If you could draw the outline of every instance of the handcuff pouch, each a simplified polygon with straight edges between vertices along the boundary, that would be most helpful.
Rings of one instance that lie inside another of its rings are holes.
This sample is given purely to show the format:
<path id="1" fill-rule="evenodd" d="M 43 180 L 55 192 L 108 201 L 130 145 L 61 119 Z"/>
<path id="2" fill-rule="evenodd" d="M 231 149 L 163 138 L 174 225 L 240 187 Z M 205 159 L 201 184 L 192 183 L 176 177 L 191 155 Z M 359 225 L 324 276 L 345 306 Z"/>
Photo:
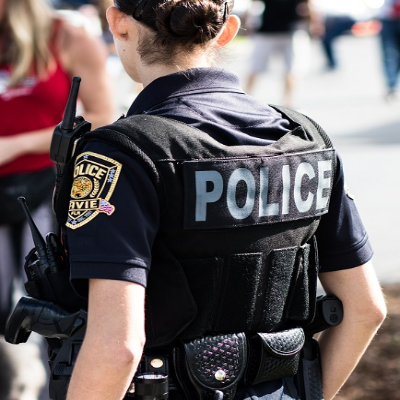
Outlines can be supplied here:
<path id="1" fill-rule="evenodd" d="M 223 393 L 224 400 L 232 400 L 235 396 L 237 384 L 240 382 L 244 374 L 247 356 L 247 345 L 246 338 L 244 333 L 237 333 L 233 334 L 223 334 L 205 337 L 185 342 L 182 347 L 178 347 L 174 349 L 174 358 L 175 370 L 178 380 L 186 394 L 187 398 L 201 400 L 214 399 L 215 392 L 219 391 Z"/>
<path id="2" fill-rule="evenodd" d="M 244 382 L 248 385 L 255 385 L 259 383 L 276 379 L 288 376 L 292 376 L 296 374 L 298 370 L 300 359 L 300 354 L 305 342 L 305 335 L 302 328 L 298 327 L 278 332 L 264 333 L 257 333 L 249 339 L 249 358 Z"/>

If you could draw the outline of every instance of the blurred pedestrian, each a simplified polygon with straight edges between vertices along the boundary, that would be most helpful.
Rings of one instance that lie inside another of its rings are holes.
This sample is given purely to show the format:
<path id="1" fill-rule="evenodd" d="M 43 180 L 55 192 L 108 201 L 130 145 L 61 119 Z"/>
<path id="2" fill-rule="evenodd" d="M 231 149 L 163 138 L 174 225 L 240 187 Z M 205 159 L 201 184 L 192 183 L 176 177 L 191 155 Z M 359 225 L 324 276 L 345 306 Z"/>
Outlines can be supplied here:
<path id="1" fill-rule="evenodd" d="M 113 40 L 106 18 L 106 11 L 108 7 L 113 6 L 113 0 L 94 0 L 94 6 L 97 8 L 103 39 L 107 46 L 110 54 L 116 54 L 115 46 Z"/>
<path id="2" fill-rule="evenodd" d="M 2 335 L 0 335 L 0 366 L 1 370 L 0 379 L 0 400 L 39 400 L 42 389 L 46 382 L 46 371 L 42 363 L 40 352 L 40 347 L 32 340 L 19 346 L 11 346 L 7 343 Z"/>
<path id="3" fill-rule="evenodd" d="M 299 77 L 304 71 L 305 66 L 308 62 L 308 52 L 310 43 L 308 31 L 309 21 L 311 15 L 308 0 L 290 0 L 286 1 L 274 0 L 261 0 L 264 4 L 264 9 L 261 16 L 259 26 L 255 27 L 255 31 L 253 37 L 254 46 L 250 61 L 250 72 L 245 82 L 245 88 L 248 93 L 252 93 L 258 76 L 265 71 L 268 63 L 274 53 L 278 53 L 284 60 L 284 84 L 282 104 L 292 108 L 293 104 L 293 93 L 296 82 Z"/>
<path id="4" fill-rule="evenodd" d="M 337 58 L 336 54 L 334 50 L 334 43 L 335 39 L 346 33 L 350 33 L 352 27 L 356 21 L 352 16 L 344 14 L 332 14 L 326 16 L 324 23 L 324 32 L 321 41 L 327 63 L 326 67 L 329 71 L 337 68 Z"/>
<path id="5" fill-rule="evenodd" d="M 320 34 L 320 38 L 323 50 L 326 60 L 326 70 L 335 70 L 338 66 L 338 60 L 335 48 L 335 41 L 340 37 L 344 35 L 351 35 L 353 26 L 358 22 L 369 20 L 372 16 L 371 9 L 367 2 L 363 0 L 337 0 L 333 1 L 313 0 L 314 7 L 320 16 L 322 28 Z"/>
<path id="6" fill-rule="evenodd" d="M 107 69 L 114 84 L 113 87 L 113 92 L 116 108 L 119 115 L 126 113 L 130 105 L 139 92 L 142 90 L 142 85 L 132 81 L 125 72 L 121 62 L 117 55 L 115 46 L 112 35 L 110 31 L 108 23 L 106 19 L 106 12 L 108 8 L 114 5 L 113 0 L 92 0 L 92 5 L 96 10 L 102 38 L 107 47 L 109 54 L 107 60 Z M 90 6 L 81 6 L 80 10 L 88 8 Z"/>
<path id="7" fill-rule="evenodd" d="M 49 148 L 53 129 L 61 120 L 69 93 L 72 75 L 84 77 L 80 93 L 80 102 L 84 116 L 96 127 L 110 122 L 114 117 L 110 84 L 105 67 L 106 52 L 101 41 L 86 32 L 84 28 L 68 23 L 50 8 L 46 0 L 0 0 L 0 205 L 0 335 L 4 332 L 6 319 L 13 306 L 13 298 L 23 279 L 22 272 L 23 258 L 33 246 L 22 210 L 16 199 L 20 195 L 25 196 L 41 232 L 45 234 L 53 229 L 53 218 L 51 208 L 51 198 L 54 182 L 54 166 L 49 157 Z M 23 363 L 22 356 L 17 361 Z"/>
<path id="8" fill-rule="evenodd" d="M 2 371 L 0 375 L 0 399 L 4 400 L 8 398 L 12 390 L 12 378 L 16 373 L 11 362 L 10 356 L 8 358 L 7 352 L 10 347 L 6 343 L 4 337 L 0 334 L 0 370 Z"/>
<path id="9" fill-rule="evenodd" d="M 76 10 L 80 8 L 80 7 L 88 4 L 92 4 L 94 0 L 50 0 L 50 2 L 54 8 L 59 9 L 72 9 Z"/>
<path id="10" fill-rule="evenodd" d="M 400 0 L 385 0 L 385 1 L 379 12 L 379 19 L 381 23 L 381 31 L 380 33 L 382 54 L 383 58 L 383 65 L 386 81 L 386 85 L 387 89 L 386 94 L 386 99 L 391 100 L 395 98 L 397 88 L 400 69 Z"/>

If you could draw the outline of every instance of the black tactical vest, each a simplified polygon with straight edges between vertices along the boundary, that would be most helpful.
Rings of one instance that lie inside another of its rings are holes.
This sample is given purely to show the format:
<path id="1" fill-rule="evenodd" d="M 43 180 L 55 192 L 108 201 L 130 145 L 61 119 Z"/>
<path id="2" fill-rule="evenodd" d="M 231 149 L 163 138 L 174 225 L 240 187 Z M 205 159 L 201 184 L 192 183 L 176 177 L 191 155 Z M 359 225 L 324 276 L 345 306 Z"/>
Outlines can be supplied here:
<path id="1" fill-rule="evenodd" d="M 146 348 L 169 345 L 176 339 L 189 339 L 210 333 L 235 332 L 267 332 L 294 326 L 306 326 L 314 317 L 318 268 L 317 251 L 314 237 L 321 215 L 327 213 L 336 165 L 335 154 L 330 141 L 320 127 L 306 117 L 288 109 L 278 109 L 300 125 L 269 146 L 224 146 L 200 130 L 163 117 L 140 115 L 125 118 L 86 135 L 80 146 L 92 138 L 112 143 L 142 162 L 157 191 L 161 209 L 160 227 L 152 251 L 152 262 L 146 294 Z M 67 205 L 59 200 L 57 215 L 60 222 L 65 222 Z M 61 192 L 67 199 L 71 185 L 66 176 Z"/>

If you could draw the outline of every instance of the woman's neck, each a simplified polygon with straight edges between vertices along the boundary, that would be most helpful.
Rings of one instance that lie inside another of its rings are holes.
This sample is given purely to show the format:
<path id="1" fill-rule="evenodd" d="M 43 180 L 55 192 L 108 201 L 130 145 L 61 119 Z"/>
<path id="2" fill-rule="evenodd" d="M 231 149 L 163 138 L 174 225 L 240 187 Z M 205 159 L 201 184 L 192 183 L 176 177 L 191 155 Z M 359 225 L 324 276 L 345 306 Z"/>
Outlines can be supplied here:
<path id="1" fill-rule="evenodd" d="M 202 57 L 191 57 L 190 60 L 181 60 L 181 62 L 178 62 L 173 65 L 156 64 L 149 66 L 144 64 L 139 73 L 143 86 L 145 87 L 153 81 L 163 76 L 195 68 L 200 68 L 211 67 L 211 63 L 210 63 L 208 58 L 203 55 Z"/>

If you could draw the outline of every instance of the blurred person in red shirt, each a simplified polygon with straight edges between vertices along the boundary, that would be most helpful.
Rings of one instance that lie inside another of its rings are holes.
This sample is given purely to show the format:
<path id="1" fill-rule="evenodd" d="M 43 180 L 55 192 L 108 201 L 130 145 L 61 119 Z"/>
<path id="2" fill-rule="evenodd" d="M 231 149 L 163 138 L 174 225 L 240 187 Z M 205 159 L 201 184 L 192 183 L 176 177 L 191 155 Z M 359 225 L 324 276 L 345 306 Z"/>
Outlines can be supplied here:
<path id="1" fill-rule="evenodd" d="M 80 103 L 84 117 L 95 127 L 112 122 L 114 115 L 111 86 L 106 69 L 107 52 L 100 38 L 95 37 L 76 23 L 72 24 L 49 6 L 46 0 L 0 0 L 0 121 L 0 237 L 0 335 L 4 332 L 6 320 L 13 307 L 13 298 L 17 289 L 21 287 L 23 258 L 33 246 L 21 207 L 16 200 L 18 196 L 25 196 L 40 231 L 44 234 L 53 230 L 53 217 L 51 209 L 51 198 L 55 178 L 54 165 L 49 156 L 50 143 L 54 127 L 61 121 L 69 94 L 72 75 L 82 76 L 83 80 L 80 92 Z"/>

